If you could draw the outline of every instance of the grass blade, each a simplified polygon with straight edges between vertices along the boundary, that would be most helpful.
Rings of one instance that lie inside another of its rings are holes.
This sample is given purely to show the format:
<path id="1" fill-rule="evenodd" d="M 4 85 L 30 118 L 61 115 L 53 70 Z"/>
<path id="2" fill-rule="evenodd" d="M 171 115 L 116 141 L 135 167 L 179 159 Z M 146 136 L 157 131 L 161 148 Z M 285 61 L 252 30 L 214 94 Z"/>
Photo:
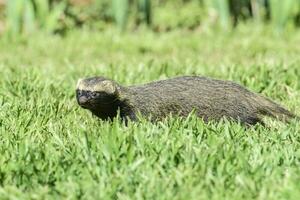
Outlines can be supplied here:
<path id="1" fill-rule="evenodd" d="M 139 13 L 140 11 L 143 16 L 143 20 L 148 24 L 146 25 L 150 25 L 152 22 L 152 16 L 151 1 L 149 0 L 139 0 Z"/>
<path id="2" fill-rule="evenodd" d="M 23 19 L 23 29 L 25 33 L 29 33 L 33 31 L 35 27 L 35 15 L 33 5 L 31 1 L 29 0 L 25 0 L 24 4 Z"/>
<path id="3" fill-rule="evenodd" d="M 124 30 L 126 26 L 128 17 L 129 5 L 129 4 L 128 0 L 113 0 L 112 2 L 114 19 L 115 19 L 116 22 L 118 27 L 122 30 Z"/>

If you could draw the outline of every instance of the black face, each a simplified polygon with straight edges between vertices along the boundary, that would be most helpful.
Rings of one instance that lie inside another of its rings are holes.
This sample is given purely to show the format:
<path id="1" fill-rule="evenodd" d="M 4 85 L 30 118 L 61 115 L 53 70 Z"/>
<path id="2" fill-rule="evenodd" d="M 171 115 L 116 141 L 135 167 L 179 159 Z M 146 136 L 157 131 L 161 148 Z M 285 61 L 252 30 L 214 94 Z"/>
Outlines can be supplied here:
<path id="1" fill-rule="evenodd" d="M 93 109 L 98 109 L 102 107 L 106 107 L 111 104 L 112 104 L 116 101 L 117 97 L 115 95 L 111 95 L 104 92 L 96 92 L 81 90 L 76 90 L 76 96 L 78 104 L 83 108 L 88 109 L 95 110 Z"/>

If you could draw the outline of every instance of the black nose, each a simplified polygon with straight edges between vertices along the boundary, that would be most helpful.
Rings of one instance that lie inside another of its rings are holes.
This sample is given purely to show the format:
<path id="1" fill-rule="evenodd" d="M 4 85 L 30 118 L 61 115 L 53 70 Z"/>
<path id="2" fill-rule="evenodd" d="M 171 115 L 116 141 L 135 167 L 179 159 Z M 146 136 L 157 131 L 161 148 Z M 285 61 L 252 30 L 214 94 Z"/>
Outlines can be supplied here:
<path id="1" fill-rule="evenodd" d="M 83 105 L 87 104 L 88 100 L 88 98 L 84 96 L 80 96 L 78 99 L 78 101 L 80 105 Z"/>

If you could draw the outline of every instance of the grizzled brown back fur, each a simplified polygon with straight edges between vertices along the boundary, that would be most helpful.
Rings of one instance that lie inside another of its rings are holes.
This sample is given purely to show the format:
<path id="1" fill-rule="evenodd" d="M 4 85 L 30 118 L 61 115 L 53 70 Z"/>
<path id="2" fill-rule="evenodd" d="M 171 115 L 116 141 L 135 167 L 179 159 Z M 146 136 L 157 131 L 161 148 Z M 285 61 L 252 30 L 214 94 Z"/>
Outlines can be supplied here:
<path id="1" fill-rule="evenodd" d="M 104 119 L 114 117 L 103 114 L 100 110 L 119 109 L 121 117 L 125 119 L 128 118 L 132 120 L 136 120 L 137 112 L 154 121 L 160 120 L 171 114 L 185 117 L 193 111 L 201 118 L 205 121 L 214 120 L 219 120 L 224 117 L 246 124 L 253 125 L 257 123 L 263 123 L 261 117 L 265 115 L 285 120 L 296 116 L 276 103 L 264 97 L 254 93 L 239 85 L 233 82 L 213 79 L 205 77 L 191 76 L 184 76 L 165 80 L 158 81 L 136 86 L 124 87 L 111 80 L 101 77 L 89 78 L 89 80 L 94 80 L 98 78 L 98 82 L 93 81 L 93 84 L 98 84 L 96 88 L 101 88 L 101 81 L 106 80 L 111 81 L 111 87 L 115 87 L 117 91 L 113 99 L 118 99 L 108 107 L 103 108 L 103 104 L 112 103 L 101 100 L 95 101 L 97 105 L 93 105 L 85 107 L 101 118 Z M 89 84 L 83 79 L 84 84 L 79 82 L 80 86 Z M 81 86 L 81 91 L 85 88 Z"/>

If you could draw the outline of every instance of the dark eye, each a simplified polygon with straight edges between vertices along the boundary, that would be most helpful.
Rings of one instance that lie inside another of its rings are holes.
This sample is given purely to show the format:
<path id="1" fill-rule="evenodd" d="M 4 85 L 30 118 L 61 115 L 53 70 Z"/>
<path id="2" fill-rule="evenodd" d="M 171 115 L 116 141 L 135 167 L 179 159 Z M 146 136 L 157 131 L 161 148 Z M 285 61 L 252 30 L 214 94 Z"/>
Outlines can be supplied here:
<path id="1" fill-rule="evenodd" d="M 91 94 L 90 94 L 92 98 L 93 98 L 97 97 L 97 93 L 95 92 L 91 92 Z"/>

